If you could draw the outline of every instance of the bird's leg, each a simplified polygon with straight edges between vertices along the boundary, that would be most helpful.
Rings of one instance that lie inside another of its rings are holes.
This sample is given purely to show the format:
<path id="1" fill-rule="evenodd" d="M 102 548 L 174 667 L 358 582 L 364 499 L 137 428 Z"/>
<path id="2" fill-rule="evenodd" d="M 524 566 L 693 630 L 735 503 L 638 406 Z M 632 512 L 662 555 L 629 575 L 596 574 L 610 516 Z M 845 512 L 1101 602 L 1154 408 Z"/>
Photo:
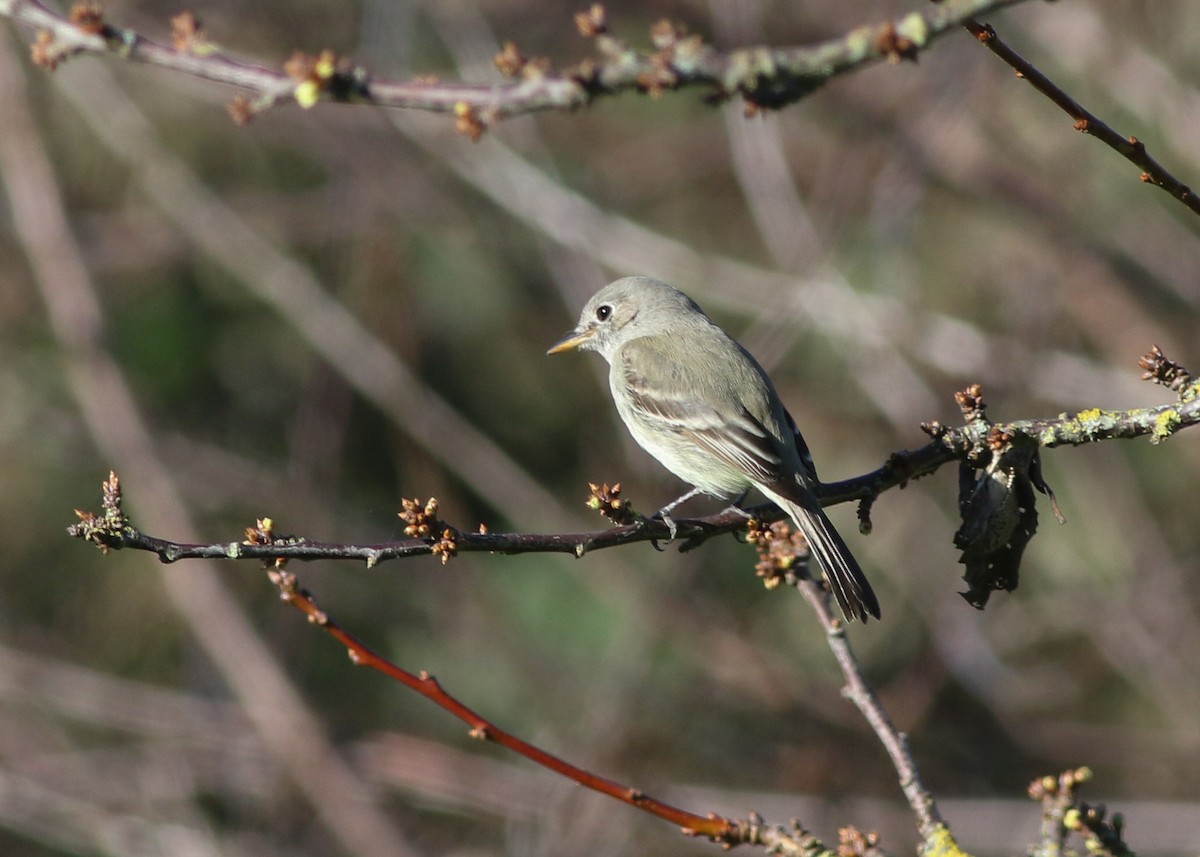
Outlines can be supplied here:
<path id="1" fill-rule="evenodd" d="M 702 489 L 698 488 L 693 489 L 677 498 L 660 509 L 656 515 L 668 528 L 670 540 L 674 541 L 677 531 L 677 526 L 671 516 L 670 512 L 685 502 L 702 493 Z"/>

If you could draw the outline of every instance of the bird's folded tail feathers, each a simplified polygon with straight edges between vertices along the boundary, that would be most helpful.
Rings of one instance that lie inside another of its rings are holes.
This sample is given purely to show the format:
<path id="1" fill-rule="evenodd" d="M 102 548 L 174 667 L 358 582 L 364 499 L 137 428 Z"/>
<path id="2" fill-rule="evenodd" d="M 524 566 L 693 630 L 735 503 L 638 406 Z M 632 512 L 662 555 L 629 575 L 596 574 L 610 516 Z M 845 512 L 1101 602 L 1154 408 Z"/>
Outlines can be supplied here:
<path id="1" fill-rule="evenodd" d="M 777 493 L 781 488 L 792 494 L 791 485 L 777 484 L 763 492 L 784 509 L 807 539 L 811 552 L 824 571 L 832 592 L 844 616 L 851 622 L 856 618 L 865 622 L 871 617 L 880 618 L 881 613 L 878 600 L 871 586 L 849 548 L 810 492 L 798 485 L 803 493 L 795 493 L 801 502 Z"/>

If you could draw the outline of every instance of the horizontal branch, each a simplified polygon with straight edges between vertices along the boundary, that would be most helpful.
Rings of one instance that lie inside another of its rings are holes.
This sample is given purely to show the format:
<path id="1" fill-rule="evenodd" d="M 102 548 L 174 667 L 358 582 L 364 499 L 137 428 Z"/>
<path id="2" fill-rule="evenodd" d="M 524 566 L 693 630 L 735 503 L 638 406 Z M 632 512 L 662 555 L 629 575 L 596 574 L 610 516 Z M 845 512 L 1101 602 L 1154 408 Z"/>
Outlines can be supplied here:
<path id="1" fill-rule="evenodd" d="M 97 6 L 79 6 L 66 18 L 35 0 L 0 0 L 0 15 L 39 30 L 34 59 L 49 67 L 78 53 L 105 54 L 160 67 L 239 88 L 253 94 L 236 102 L 235 115 L 242 119 L 279 104 L 297 102 L 307 107 L 319 100 L 368 102 L 379 106 L 430 111 L 458 116 L 460 130 L 474 135 L 502 118 L 540 111 L 577 109 L 598 97 L 633 91 L 654 94 L 667 90 L 699 87 L 718 100 L 739 95 L 752 105 L 774 109 L 798 100 L 831 78 L 879 60 L 913 60 L 935 40 L 975 17 L 1025 0 L 945 0 L 899 19 L 857 28 L 838 38 L 807 46 L 741 48 L 724 52 L 664 22 L 652 28 L 653 51 L 636 50 L 610 34 L 604 8 L 598 5 L 575 17 L 579 30 L 595 44 L 597 56 L 560 71 L 552 71 L 545 60 L 526 60 L 512 44 L 497 56 L 497 65 L 516 80 L 486 84 L 444 83 L 430 79 L 399 81 L 374 78 L 364 69 L 329 53 L 279 69 L 226 56 L 204 37 L 193 16 L 176 18 L 173 46 L 104 21 Z"/>
<path id="2" fill-rule="evenodd" d="M 641 516 L 619 494 L 620 489 L 594 486 L 589 504 L 621 525 L 589 532 L 546 534 L 471 532 L 452 527 L 437 517 L 436 502 L 405 501 L 402 516 L 409 525 L 407 539 L 371 544 L 320 543 L 300 537 L 275 535 L 269 522 L 250 529 L 247 540 L 208 544 L 181 543 L 140 533 L 121 512 L 119 483 L 106 487 L 102 513 L 76 512 L 81 520 L 67 529 L 71 535 L 94 543 L 106 550 L 126 548 L 154 552 L 165 564 L 185 559 L 351 559 L 364 561 L 370 568 L 384 561 L 417 556 L 438 556 L 445 562 L 458 553 L 483 552 L 496 554 L 563 553 L 581 557 L 591 551 L 640 542 L 669 540 L 670 534 L 662 520 Z M 1011 451 L 1146 437 L 1157 444 L 1179 430 L 1200 424 L 1200 389 L 1181 368 L 1167 360 L 1156 350 L 1143 359 L 1147 379 L 1162 383 L 1181 393 L 1178 403 L 1127 411 L 1091 409 L 1055 418 L 993 423 L 984 417 L 983 397 L 977 385 L 956 396 L 968 422 L 954 429 L 934 422 L 921 427 L 933 440 L 919 449 L 893 453 L 880 468 L 857 477 L 823 485 L 820 499 L 825 506 L 858 500 L 863 529 L 869 528 L 869 506 L 881 493 L 937 471 L 954 460 L 980 471 L 1007 460 Z M 729 510 L 706 517 L 675 519 L 681 550 L 691 550 L 715 536 L 747 530 L 747 514 L 761 523 L 782 519 L 783 513 L 771 503 L 741 511 Z M 1013 456 L 1013 467 L 1031 468 L 1030 456 Z"/>
<path id="3" fill-rule="evenodd" d="M 880 60 L 914 60 L 937 38 L 962 26 L 1074 119 L 1076 128 L 1104 142 L 1142 170 L 1141 179 L 1166 191 L 1194 212 L 1200 214 L 1200 197 L 1153 158 L 1139 139 L 1121 135 L 1085 108 L 1001 40 L 990 25 L 980 23 L 976 17 L 1025 0 L 944 0 L 899 19 L 856 28 L 837 38 L 811 45 L 783 47 L 753 46 L 723 51 L 663 20 L 651 29 L 652 50 L 638 50 L 610 34 L 606 11 L 598 4 L 575 17 L 578 30 L 593 42 L 596 55 L 555 71 L 547 59 L 525 57 L 511 41 L 496 56 L 496 66 L 513 80 L 491 83 L 442 82 L 428 75 L 408 82 L 373 77 L 368 70 L 327 50 L 311 57 L 298 52 L 281 68 L 229 57 L 208 40 L 195 17 L 185 12 L 172 18 L 173 39 L 170 45 L 105 21 L 97 4 L 78 4 L 66 18 L 36 0 L 0 0 L 0 15 L 38 30 L 32 53 L 35 62 L 49 68 L 78 54 L 104 54 L 160 67 L 244 90 L 229 106 L 234 119 L 244 121 L 265 110 L 295 102 L 307 108 L 322 100 L 360 103 L 454 115 L 458 131 L 475 138 L 504 118 L 546 111 L 570 111 L 590 104 L 595 98 L 633 91 L 655 95 L 670 90 L 700 87 L 711 101 L 742 97 L 750 108 L 776 109 L 798 101 L 830 79 Z"/>

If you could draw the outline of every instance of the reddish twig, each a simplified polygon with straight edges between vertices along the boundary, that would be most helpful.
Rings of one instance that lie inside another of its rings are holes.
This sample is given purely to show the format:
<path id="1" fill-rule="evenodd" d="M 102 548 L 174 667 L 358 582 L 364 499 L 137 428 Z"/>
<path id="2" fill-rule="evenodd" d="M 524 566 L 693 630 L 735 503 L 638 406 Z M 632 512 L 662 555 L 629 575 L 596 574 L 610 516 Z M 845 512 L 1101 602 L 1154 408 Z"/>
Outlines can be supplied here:
<path id="1" fill-rule="evenodd" d="M 353 664 L 372 668 L 428 699 L 469 726 L 471 737 L 496 743 L 568 779 L 676 825 L 686 834 L 706 837 L 730 847 L 741 844 L 767 845 L 776 854 L 812 854 L 826 849 L 796 822 L 790 829 L 766 824 L 756 813 L 739 822 L 715 814 L 701 815 L 667 804 L 640 791 L 578 767 L 531 744 L 497 726 L 447 692 L 433 676 L 423 671 L 414 674 L 381 656 L 336 623 L 297 582 L 297 577 L 278 563 L 268 571 L 271 582 L 279 589 L 282 600 L 304 613 L 312 623 L 345 646 Z"/>
<path id="2" fill-rule="evenodd" d="M 964 23 L 965 28 L 990 50 L 1014 69 L 1018 77 L 1025 80 L 1075 120 L 1075 128 L 1102 141 L 1142 170 L 1141 181 L 1160 187 L 1195 213 L 1200 214 L 1200 197 L 1149 155 L 1143 142 L 1133 136 L 1123 136 L 1085 108 L 1018 53 L 1000 39 L 991 25 L 969 17 Z"/>

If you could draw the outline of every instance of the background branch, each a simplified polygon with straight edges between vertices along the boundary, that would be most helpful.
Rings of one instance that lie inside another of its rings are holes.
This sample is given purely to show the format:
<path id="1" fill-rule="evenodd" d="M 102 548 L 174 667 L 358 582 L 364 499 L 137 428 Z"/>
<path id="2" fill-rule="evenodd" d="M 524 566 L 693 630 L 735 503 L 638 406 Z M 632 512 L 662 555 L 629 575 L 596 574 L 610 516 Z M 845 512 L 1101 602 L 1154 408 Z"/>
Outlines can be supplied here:
<path id="1" fill-rule="evenodd" d="M 139 527 L 194 543 L 194 532 L 239 535 L 247 509 L 278 511 L 292 533 L 332 533 L 353 546 L 406 536 L 380 525 L 413 486 L 441 501 L 440 517 L 501 532 L 587 533 L 579 487 L 598 474 L 630 476 L 626 496 L 664 498 L 676 487 L 633 447 L 622 448 L 598 361 L 555 365 L 541 356 L 602 282 L 634 272 L 660 276 L 686 289 L 766 363 L 829 480 L 874 471 L 884 451 L 909 448 L 918 421 L 961 422 L 945 392 L 982 382 L 994 416 L 1086 411 L 1161 408 L 1164 392 L 1136 381 L 1128 360 L 1152 341 L 1189 363 L 1200 306 L 1194 214 L 1162 194 L 1146 193 L 1106 147 L 1086 145 L 972 38 L 941 39 L 914 64 L 867 64 L 785 110 L 746 115 L 740 98 L 714 108 L 685 93 L 502 122 L 476 144 L 461 134 L 483 118 L 403 110 L 274 110 L 239 128 L 221 110 L 231 89 L 149 64 L 80 56 L 50 74 L 27 63 L 36 27 L 3 28 L 18 72 L 0 90 L 0 137 L 19 143 L 0 171 L 23 201 L 0 207 L 0 454 L 5 463 L 2 651 L 38 655 L 34 667 L 0 679 L 0 852 L 326 856 L 375 853 L 351 812 L 378 798 L 384 820 L 428 853 L 645 853 L 689 857 L 713 850 L 638 812 L 614 825 L 610 800 L 482 752 L 431 705 L 398 706 L 389 685 L 344 669 L 340 651 L 255 595 L 256 577 L 221 573 L 263 650 L 288 653 L 283 667 L 301 695 L 279 703 L 271 681 L 223 678 L 250 663 L 219 610 L 160 590 L 188 591 L 201 565 L 148 574 L 61 538 L 62 510 L 89 502 L 104 463 L 127 477 Z M 942 549 L 963 515 L 944 475 L 881 494 L 869 511 L 873 538 L 851 539 L 888 609 L 887 622 L 853 629 L 854 648 L 897 729 L 907 734 L 957 839 L 984 853 L 1024 853 L 1031 808 L 1006 798 L 1036 774 L 1096 765 L 1108 805 L 1128 809 L 1145 852 L 1183 853 L 1194 830 L 1200 663 L 1193 486 L 1200 448 L 1183 434 L 1168 446 L 1102 443 L 1080 455 L 1043 454 L 1043 468 L 1072 524 L 1028 545 L 1020 590 L 982 613 L 964 608 Z M 913 817 L 866 722 L 833 693 L 839 671 L 820 652 L 822 630 L 740 573 L 747 551 L 732 539 L 710 539 L 696 552 L 595 551 L 586 566 L 526 553 L 517 574 L 494 574 L 496 558 L 462 551 L 451 575 L 432 562 L 377 575 L 314 562 L 304 573 L 326 607 L 442 676 L 514 731 L 683 807 L 706 806 L 728 819 L 800 816 L 823 843 L 850 817 L 866 832 L 848 851 L 913 840 Z M 203 8 L 207 29 L 275 75 L 301 45 L 282 105 L 319 85 L 326 60 L 353 94 L 355 58 L 379 80 L 491 82 L 508 37 L 532 65 L 602 56 L 599 36 L 575 49 L 540 4 L 367 0 L 352 7 L 262 3 Z M 1011 45 L 1036 45 L 1037 68 L 1097 116 L 1123 118 L 1179 176 L 1199 170 L 1195 3 L 1173 0 L 1145 9 L 1078 1 L 1024 5 L 995 22 Z M 821 46 L 893 11 L 820 1 L 690 6 L 688 26 L 722 52 L 757 44 Z M 362 803 L 321 767 L 303 774 L 291 713 L 332 726 L 325 741 L 344 775 L 371 793 Z M 148 35 L 167 32 L 160 5 L 121 0 L 98 23 Z M 613 2 L 609 15 L 630 45 L 656 55 L 645 4 Z M 195 718 L 153 704 L 122 720 L 135 698 L 118 680 L 186 698 Z M 988 488 L 1030 468 L 1029 448 L 995 457 Z M 44 277 L 53 314 L 34 276 L 71 262 L 91 279 L 90 299 L 68 290 L 71 271 Z M 217 705 L 244 726 L 214 726 L 203 705 Z M 57 198 L 62 228 L 52 238 L 41 225 Z M 141 514 L 186 511 L 191 528 Z M 1172 431 L 1175 407 L 1167 407 L 1149 438 Z M 59 676 L 64 667 L 112 680 L 92 683 Z M 848 536 L 853 512 L 830 510 Z"/>
<path id="2" fill-rule="evenodd" d="M 311 594 L 299 587 L 296 577 L 278 564 L 269 574 L 272 583 L 279 589 L 282 599 L 309 617 L 310 621 L 345 646 L 352 662 L 378 671 L 433 702 L 470 726 L 472 738 L 494 742 L 572 781 L 633 806 L 682 828 L 685 832 L 733 845 L 737 843 L 737 823 L 712 814 L 701 816 L 664 803 L 634 788 L 617 783 L 580 768 L 546 752 L 492 723 L 447 692 L 433 676 L 425 672 L 414 674 L 374 652 L 340 626 L 324 611 L 319 608 Z"/>
<path id="3" fill-rule="evenodd" d="M 915 59 L 932 41 L 959 26 L 972 15 L 984 14 L 1024 0 L 945 0 L 895 22 L 859 27 L 841 38 L 806 47 L 753 47 L 724 52 L 669 27 L 657 29 L 656 51 L 640 52 L 609 36 L 607 15 L 599 4 L 577 17 L 581 32 L 597 41 L 600 56 L 558 75 L 521 57 L 514 46 L 502 66 L 524 80 L 497 84 L 448 84 L 430 81 L 402 82 L 376 78 L 354 65 L 328 62 L 325 70 L 310 66 L 296 76 L 220 55 L 206 40 L 186 41 L 181 51 L 91 15 L 81 24 L 59 15 L 35 0 L 0 0 L 0 14 L 49 34 L 39 42 L 44 64 L 51 65 L 78 53 L 110 54 L 248 90 L 256 97 L 238 109 L 243 118 L 278 104 L 299 100 L 309 106 L 316 97 L 457 115 L 465 132 L 474 134 L 502 118 L 546 110 L 574 110 L 601 96 L 636 90 L 653 93 L 697 86 L 722 99 L 736 95 L 761 107 L 780 107 L 800 99 L 828 79 L 882 59 Z"/>
<path id="4" fill-rule="evenodd" d="M 1135 136 L 1124 136 L 1085 108 L 1032 64 L 1002 40 L 991 25 L 969 18 L 963 24 L 980 42 L 1014 69 L 1018 77 L 1028 82 L 1075 120 L 1075 129 L 1094 137 L 1113 149 L 1142 170 L 1141 180 L 1160 188 L 1182 203 L 1195 213 L 1200 214 L 1200 198 L 1149 154 L 1144 143 Z"/>

